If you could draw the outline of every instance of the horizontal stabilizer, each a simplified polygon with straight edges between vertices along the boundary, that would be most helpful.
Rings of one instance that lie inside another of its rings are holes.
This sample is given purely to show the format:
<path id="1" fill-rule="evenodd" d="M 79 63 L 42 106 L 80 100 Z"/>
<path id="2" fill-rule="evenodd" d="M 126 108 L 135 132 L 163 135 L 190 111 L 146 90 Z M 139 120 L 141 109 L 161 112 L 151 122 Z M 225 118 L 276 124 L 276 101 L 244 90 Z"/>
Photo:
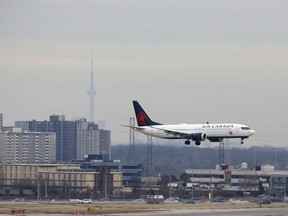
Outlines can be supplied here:
<path id="1" fill-rule="evenodd" d="M 144 128 L 142 127 L 133 126 L 127 125 L 120 125 L 122 126 L 134 129 L 140 130 L 144 130 Z"/>

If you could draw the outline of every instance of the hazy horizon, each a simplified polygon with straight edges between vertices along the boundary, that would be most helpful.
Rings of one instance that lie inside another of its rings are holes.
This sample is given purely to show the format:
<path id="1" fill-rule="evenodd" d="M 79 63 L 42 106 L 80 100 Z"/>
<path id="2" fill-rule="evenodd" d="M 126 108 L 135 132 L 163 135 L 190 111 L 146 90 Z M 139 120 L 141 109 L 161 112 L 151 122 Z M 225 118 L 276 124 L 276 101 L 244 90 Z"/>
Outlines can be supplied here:
<path id="1" fill-rule="evenodd" d="M 283 0 L 237 0 L 233 1 L 221 0 L 150 0 L 146 1 L 124 0 L 88 0 L 84 1 L 64 0 L 0 0 L 0 86 L 1 98 L 0 111 L 4 117 L 4 125 L 11 125 L 20 120 L 48 120 L 50 114 L 64 114 L 67 120 L 77 117 L 88 118 L 89 100 L 87 93 L 90 84 L 91 50 L 94 54 L 95 87 L 97 92 L 95 99 L 95 120 L 105 120 L 107 129 L 112 130 L 112 143 L 129 143 L 129 130 L 120 124 L 129 124 L 129 118 L 134 116 L 132 100 L 137 99 L 154 120 L 164 123 L 238 123 L 248 125 L 257 132 L 245 141 L 244 146 L 271 145 L 286 147 L 288 140 L 287 130 L 288 126 L 287 116 L 288 102 L 286 98 L 288 74 L 288 12 L 288 2 Z M 146 136 L 137 133 L 136 138 L 145 142 Z"/>

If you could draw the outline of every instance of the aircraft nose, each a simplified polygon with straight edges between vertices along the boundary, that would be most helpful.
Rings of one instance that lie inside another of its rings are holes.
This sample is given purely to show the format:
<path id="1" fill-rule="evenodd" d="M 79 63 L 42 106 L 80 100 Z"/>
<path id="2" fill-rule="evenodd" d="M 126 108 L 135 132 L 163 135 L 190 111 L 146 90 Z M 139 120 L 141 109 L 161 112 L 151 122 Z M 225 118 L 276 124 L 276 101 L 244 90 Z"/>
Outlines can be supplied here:
<path id="1" fill-rule="evenodd" d="M 253 130 L 251 130 L 251 135 L 255 134 L 255 131 Z"/>

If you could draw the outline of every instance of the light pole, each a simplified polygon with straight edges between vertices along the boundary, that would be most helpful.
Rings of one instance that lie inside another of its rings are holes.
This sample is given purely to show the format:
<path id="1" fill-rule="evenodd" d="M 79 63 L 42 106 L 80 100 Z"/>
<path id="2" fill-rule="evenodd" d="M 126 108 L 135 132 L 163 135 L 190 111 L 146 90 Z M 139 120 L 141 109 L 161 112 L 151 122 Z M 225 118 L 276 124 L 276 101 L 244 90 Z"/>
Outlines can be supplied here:
<path id="1" fill-rule="evenodd" d="M 210 171 L 210 197 L 211 195 L 210 199 L 213 199 L 213 193 L 212 180 L 214 177 L 213 175 L 213 178 Z"/>
<path id="2" fill-rule="evenodd" d="M 192 184 L 191 187 L 191 200 L 195 199 L 194 198 L 194 194 L 193 191 L 194 193 L 193 182 L 193 172 L 192 170 L 192 175 L 191 179 L 190 179 Z"/>
<path id="3" fill-rule="evenodd" d="M 192 183 L 191 192 L 191 200 L 195 199 L 194 198 L 193 189 L 193 185 Z"/>
<path id="4" fill-rule="evenodd" d="M 284 176 L 284 201 L 286 198 L 286 190 L 287 188 L 286 187 L 286 182 L 287 184 L 286 180 L 287 182 L 286 176 Z"/>
<path id="5" fill-rule="evenodd" d="M 275 158 L 275 170 L 277 170 L 278 158 L 278 150 L 276 147 Z"/>
<path id="6" fill-rule="evenodd" d="M 105 169 L 104 178 L 104 191 L 105 199 L 107 199 L 107 174 Z"/>
<path id="7" fill-rule="evenodd" d="M 255 147 L 257 146 L 253 146 L 253 157 L 254 165 L 254 169 L 256 169 L 256 156 Z"/>
<path id="8" fill-rule="evenodd" d="M 171 199 L 171 175 L 169 175 L 169 196 Z"/>

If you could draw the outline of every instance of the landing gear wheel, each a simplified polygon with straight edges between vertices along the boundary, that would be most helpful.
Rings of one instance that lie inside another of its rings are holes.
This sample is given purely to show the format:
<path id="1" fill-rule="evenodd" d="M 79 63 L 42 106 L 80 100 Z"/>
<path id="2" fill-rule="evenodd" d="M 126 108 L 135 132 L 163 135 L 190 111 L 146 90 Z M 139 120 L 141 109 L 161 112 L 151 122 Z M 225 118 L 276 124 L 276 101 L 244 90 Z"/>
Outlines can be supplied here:
<path id="1" fill-rule="evenodd" d="M 244 142 L 242 138 L 240 144 L 244 144 Z"/>
<path id="2" fill-rule="evenodd" d="M 200 141 L 196 141 L 195 144 L 196 145 L 198 146 L 202 143 Z"/>
<path id="3" fill-rule="evenodd" d="M 190 141 L 188 140 L 186 140 L 185 143 L 185 145 L 190 145 Z"/>

